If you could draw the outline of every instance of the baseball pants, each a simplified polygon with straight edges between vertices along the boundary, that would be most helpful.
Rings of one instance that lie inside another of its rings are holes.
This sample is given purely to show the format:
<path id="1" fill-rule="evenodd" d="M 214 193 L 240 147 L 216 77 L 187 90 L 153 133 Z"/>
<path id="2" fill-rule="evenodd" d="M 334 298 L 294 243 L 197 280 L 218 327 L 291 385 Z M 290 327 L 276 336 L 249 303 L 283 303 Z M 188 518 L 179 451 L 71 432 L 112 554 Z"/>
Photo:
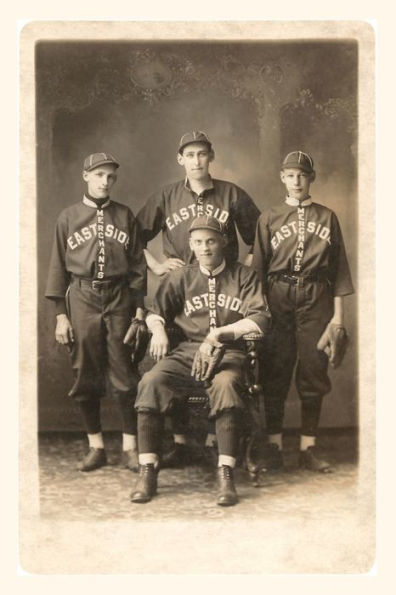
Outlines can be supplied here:
<path id="1" fill-rule="evenodd" d="M 134 312 L 133 298 L 125 282 L 102 282 L 94 288 L 89 280 L 74 278 L 71 283 L 68 298 L 68 307 L 70 319 L 74 332 L 74 342 L 71 353 L 74 381 L 69 394 L 78 401 L 87 401 L 104 397 L 108 392 L 119 400 L 124 400 L 127 395 L 133 400 L 135 395 L 139 378 L 131 363 L 129 347 L 122 343 Z"/>
<path id="2" fill-rule="evenodd" d="M 287 397 L 295 365 L 297 361 L 295 377 L 296 386 L 302 405 L 301 434 L 316 436 L 323 396 L 330 391 L 331 385 L 327 373 L 328 359 L 325 353 L 317 349 L 316 345 L 333 314 L 334 303 L 327 281 L 308 281 L 301 285 L 289 283 L 281 280 L 269 279 L 267 297 L 273 321 L 272 346 L 269 357 L 262 367 L 262 383 L 264 391 L 267 428 L 268 434 L 277 434 L 282 432 L 285 402 Z"/>
<path id="3" fill-rule="evenodd" d="M 135 406 L 138 411 L 148 411 L 166 414 L 172 401 L 186 399 L 189 389 L 203 388 L 203 383 L 195 381 L 191 375 L 191 370 L 194 356 L 201 343 L 184 341 L 170 354 L 161 360 L 148 372 L 144 374 L 138 386 L 138 393 Z M 243 369 L 246 359 L 246 353 L 236 350 L 227 350 L 220 364 L 218 371 L 213 378 L 209 386 L 205 390 L 209 398 L 210 416 L 215 416 L 224 409 L 243 408 L 243 402 L 241 396 L 244 389 L 245 374 Z"/>

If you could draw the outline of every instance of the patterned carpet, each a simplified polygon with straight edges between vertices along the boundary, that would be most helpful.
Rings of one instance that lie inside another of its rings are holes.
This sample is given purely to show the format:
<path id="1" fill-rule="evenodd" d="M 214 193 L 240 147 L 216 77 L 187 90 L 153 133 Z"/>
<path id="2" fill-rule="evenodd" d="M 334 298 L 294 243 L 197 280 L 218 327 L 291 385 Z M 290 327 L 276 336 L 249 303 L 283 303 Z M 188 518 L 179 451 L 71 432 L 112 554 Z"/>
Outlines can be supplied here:
<path id="1" fill-rule="evenodd" d="M 334 464 L 334 474 L 322 475 L 300 470 L 297 465 L 298 436 L 290 432 L 285 439 L 285 472 L 261 475 L 259 487 L 254 487 L 244 469 L 237 468 L 236 481 L 240 502 L 237 506 L 225 509 L 216 505 L 216 491 L 213 472 L 198 465 L 176 470 L 165 469 L 160 472 L 158 495 L 150 503 L 142 505 L 130 504 L 129 495 L 136 481 L 136 475 L 120 465 L 120 437 L 114 433 L 104 435 L 109 465 L 90 473 L 81 473 L 76 468 L 76 464 L 86 450 L 86 442 L 82 434 L 42 434 L 39 441 L 40 483 L 40 510 L 42 519 L 88 521 L 100 521 L 130 519 L 142 521 L 232 519 L 261 519 L 274 520 L 285 517 L 302 519 L 315 517 L 346 518 L 355 505 L 357 482 L 357 434 L 351 430 L 323 431 L 320 438 L 320 444 L 327 459 Z"/>

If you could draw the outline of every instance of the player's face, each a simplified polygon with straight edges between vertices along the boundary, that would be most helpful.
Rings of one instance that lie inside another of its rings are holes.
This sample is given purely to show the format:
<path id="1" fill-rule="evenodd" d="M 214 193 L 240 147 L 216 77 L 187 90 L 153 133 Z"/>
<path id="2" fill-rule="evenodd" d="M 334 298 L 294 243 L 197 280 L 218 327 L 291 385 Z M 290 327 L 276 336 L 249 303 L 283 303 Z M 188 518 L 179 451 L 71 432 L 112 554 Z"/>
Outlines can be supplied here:
<path id="1" fill-rule="evenodd" d="M 288 196 L 301 201 L 306 199 L 309 195 L 309 191 L 310 185 L 314 178 L 314 175 L 305 172 L 296 168 L 287 168 L 282 170 L 280 174 L 281 180 L 286 186 Z"/>
<path id="2" fill-rule="evenodd" d="M 114 184 L 117 178 L 116 173 L 116 167 L 110 164 L 106 164 L 89 171 L 83 171 L 83 179 L 86 181 L 88 193 L 94 198 L 100 199 L 105 198 L 109 195 L 110 190 Z"/>
<path id="3" fill-rule="evenodd" d="M 213 270 L 219 266 L 223 259 L 223 251 L 226 244 L 226 240 L 224 236 L 214 231 L 204 229 L 202 230 L 195 230 L 190 233 L 190 247 L 200 264 L 209 270 Z"/>
<path id="4" fill-rule="evenodd" d="M 209 175 L 209 165 L 213 158 L 213 151 L 209 149 L 207 143 L 190 143 L 183 149 L 183 153 L 177 155 L 178 163 L 184 167 L 188 179 L 199 180 L 207 179 Z"/>

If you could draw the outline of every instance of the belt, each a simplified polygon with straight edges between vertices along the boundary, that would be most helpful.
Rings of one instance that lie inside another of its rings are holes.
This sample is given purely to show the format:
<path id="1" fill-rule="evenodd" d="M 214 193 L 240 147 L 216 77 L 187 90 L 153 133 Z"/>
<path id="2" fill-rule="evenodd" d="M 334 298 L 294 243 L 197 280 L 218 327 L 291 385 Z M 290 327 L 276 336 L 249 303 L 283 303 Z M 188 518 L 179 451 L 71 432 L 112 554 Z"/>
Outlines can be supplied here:
<path id="1" fill-rule="evenodd" d="M 303 286 L 307 282 L 323 282 L 328 283 L 327 275 L 320 273 L 309 275 L 290 275 L 283 273 L 275 273 L 270 275 L 270 277 L 276 280 L 285 282 L 291 285 Z"/>
<path id="2" fill-rule="evenodd" d="M 116 286 L 126 282 L 125 277 L 120 276 L 102 280 L 83 277 L 72 275 L 72 282 L 77 283 L 80 287 L 84 286 L 92 288 L 93 290 L 108 289 Z"/>

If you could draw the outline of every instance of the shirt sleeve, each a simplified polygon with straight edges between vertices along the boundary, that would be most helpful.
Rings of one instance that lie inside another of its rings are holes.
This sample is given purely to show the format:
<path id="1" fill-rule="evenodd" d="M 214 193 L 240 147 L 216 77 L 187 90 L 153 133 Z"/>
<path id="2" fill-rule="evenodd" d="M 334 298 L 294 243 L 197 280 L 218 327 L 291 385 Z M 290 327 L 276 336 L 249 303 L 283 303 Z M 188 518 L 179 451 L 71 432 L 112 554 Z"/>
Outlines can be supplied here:
<path id="1" fill-rule="evenodd" d="M 223 328 L 230 330 L 234 333 L 234 340 L 237 340 L 247 334 L 257 332 L 261 332 L 260 328 L 255 321 L 249 318 L 245 318 L 230 324 Z"/>
<path id="2" fill-rule="evenodd" d="M 332 223 L 331 240 L 332 244 L 331 257 L 329 267 L 329 279 L 332 286 L 333 294 L 335 296 L 344 296 L 354 293 L 354 288 L 352 282 L 351 275 L 342 234 L 337 216 L 333 212 L 332 217 Z"/>
<path id="3" fill-rule="evenodd" d="M 139 301 L 138 305 L 141 306 L 142 296 L 145 296 L 147 292 L 147 266 L 143 250 L 143 246 L 138 222 L 135 218 L 132 212 L 128 209 L 128 214 L 129 220 L 128 224 L 129 230 L 128 261 L 128 284 L 133 294 Z"/>
<path id="4" fill-rule="evenodd" d="M 182 280 L 182 272 L 175 270 L 167 274 L 162 280 L 158 287 L 149 310 L 149 315 L 154 314 L 163 319 L 166 325 L 173 322 L 174 318 L 183 310 L 184 298 L 184 288 Z"/>
<path id="5" fill-rule="evenodd" d="M 252 268 L 256 271 L 264 289 L 266 292 L 268 269 L 268 264 L 271 257 L 271 237 L 269 225 L 268 215 L 261 215 L 257 223 L 257 227 L 253 252 Z"/>
<path id="6" fill-rule="evenodd" d="M 138 213 L 137 216 L 143 247 L 146 248 L 148 242 L 155 238 L 160 231 L 165 227 L 165 200 L 164 191 L 160 190 L 149 197 L 148 199 Z"/>
<path id="7" fill-rule="evenodd" d="M 237 192 L 233 207 L 233 217 L 238 230 L 245 244 L 251 247 L 250 253 L 252 252 L 254 241 L 257 221 L 260 215 L 260 211 L 250 196 L 242 189 L 236 186 Z"/>
<path id="8" fill-rule="evenodd" d="M 260 329 L 264 334 L 267 333 L 271 325 L 271 316 L 266 298 L 263 292 L 261 283 L 255 271 L 246 267 L 245 268 L 245 273 L 241 283 L 240 294 L 240 298 L 242 301 L 242 307 L 241 311 L 244 317 L 255 322 Z"/>
<path id="9" fill-rule="evenodd" d="M 69 275 L 66 269 L 65 259 L 67 240 L 67 231 L 68 229 L 67 222 L 62 214 L 61 214 L 57 221 L 53 243 L 49 267 L 45 293 L 45 297 L 52 299 L 53 298 L 64 298 L 69 284 Z"/>

